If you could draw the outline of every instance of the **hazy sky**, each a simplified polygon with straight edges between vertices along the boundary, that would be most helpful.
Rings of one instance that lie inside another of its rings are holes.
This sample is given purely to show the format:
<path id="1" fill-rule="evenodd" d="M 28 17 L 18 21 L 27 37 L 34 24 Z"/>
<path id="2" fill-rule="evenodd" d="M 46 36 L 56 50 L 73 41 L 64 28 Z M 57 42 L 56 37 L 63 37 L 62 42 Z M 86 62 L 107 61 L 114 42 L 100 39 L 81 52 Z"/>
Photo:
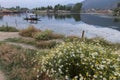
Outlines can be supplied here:
<path id="1" fill-rule="evenodd" d="M 60 3 L 58 4 L 64 4 L 75 3 L 83 1 L 84 0 L 0 0 L 0 5 L 4 7 L 12 7 L 13 6 L 14 7 L 18 5 L 22 7 L 26 7 L 30 8 L 42 6 L 53 5 Z"/>

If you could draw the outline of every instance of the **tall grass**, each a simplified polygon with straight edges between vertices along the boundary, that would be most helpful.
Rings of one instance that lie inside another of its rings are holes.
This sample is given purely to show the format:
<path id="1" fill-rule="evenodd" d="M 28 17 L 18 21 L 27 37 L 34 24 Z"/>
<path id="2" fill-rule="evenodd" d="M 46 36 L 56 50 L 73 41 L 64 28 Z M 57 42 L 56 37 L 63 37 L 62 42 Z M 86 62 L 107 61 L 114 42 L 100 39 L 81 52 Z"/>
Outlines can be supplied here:
<path id="1" fill-rule="evenodd" d="M 5 32 L 18 32 L 19 30 L 14 27 L 10 26 L 4 26 L 4 25 L 0 27 L 0 31 Z"/>
<path id="2" fill-rule="evenodd" d="M 20 30 L 19 33 L 21 36 L 28 37 L 33 37 L 33 35 L 37 32 L 38 32 L 42 31 L 38 29 L 31 25 L 31 26 L 28 27 L 28 28 Z"/>
<path id="3" fill-rule="evenodd" d="M 0 62 L 3 67 L 5 70 L 5 72 L 8 76 L 9 80 L 35 80 L 36 78 L 37 73 L 35 72 L 33 68 L 36 66 L 37 66 L 37 61 L 33 61 L 35 54 L 36 56 L 36 51 L 32 50 L 26 50 L 19 47 L 19 48 L 15 46 L 13 46 L 6 44 L 1 44 L 0 47 Z"/>

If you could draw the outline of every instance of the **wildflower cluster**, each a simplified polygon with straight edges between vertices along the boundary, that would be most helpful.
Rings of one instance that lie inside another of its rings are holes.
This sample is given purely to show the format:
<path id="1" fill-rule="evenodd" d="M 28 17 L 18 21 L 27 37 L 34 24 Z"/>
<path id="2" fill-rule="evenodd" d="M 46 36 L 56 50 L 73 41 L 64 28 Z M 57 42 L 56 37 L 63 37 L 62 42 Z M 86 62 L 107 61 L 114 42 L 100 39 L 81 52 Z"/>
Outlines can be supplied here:
<path id="1" fill-rule="evenodd" d="M 62 80 L 66 79 L 67 80 L 72 80 L 70 79 L 77 80 L 119 80 L 120 78 L 120 56 L 116 55 L 118 54 L 113 54 L 112 50 L 108 48 L 104 47 L 98 43 L 96 44 L 82 42 L 76 41 L 78 42 L 70 42 L 64 43 L 59 46 L 53 50 L 47 55 L 42 57 L 41 62 L 40 60 L 41 66 L 41 73 L 46 72 L 46 74 L 55 79 Z"/>

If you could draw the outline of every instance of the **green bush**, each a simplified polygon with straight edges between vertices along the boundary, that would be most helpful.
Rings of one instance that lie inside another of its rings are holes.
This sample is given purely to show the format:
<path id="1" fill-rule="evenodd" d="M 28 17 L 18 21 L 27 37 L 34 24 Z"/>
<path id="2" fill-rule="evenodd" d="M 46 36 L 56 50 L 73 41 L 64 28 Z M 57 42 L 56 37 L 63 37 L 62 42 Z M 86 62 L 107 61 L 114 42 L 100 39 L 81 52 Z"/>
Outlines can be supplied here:
<path id="1" fill-rule="evenodd" d="M 0 31 L 7 32 L 19 32 L 17 31 L 19 30 L 14 27 L 8 26 L 4 26 L 4 25 L 0 27 Z"/>
<path id="2" fill-rule="evenodd" d="M 66 42 L 68 42 L 79 41 L 81 40 L 81 38 L 77 36 L 68 36 L 63 40 Z"/>
<path id="3" fill-rule="evenodd" d="M 58 39 L 63 39 L 64 37 L 64 35 L 58 34 L 53 33 L 51 30 L 44 30 L 46 31 L 39 32 L 34 35 L 34 38 L 39 41 L 40 40 L 45 40 Z"/>
<path id="4" fill-rule="evenodd" d="M 112 50 L 106 47 L 104 47 L 98 43 L 95 44 L 91 43 L 82 42 L 76 41 L 78 42 L 72 42 L 64 43 L 51 51 L 50 54 L 47 55 L 42 58 L 40 62 L 42 66 L 41 69 L 42 70 L 41 73 L 47 72 L 46 73 L 46 74 L 55 79 L 62 80 L 72 80 L 70 79 L 77 80 L 119 80 L 120 78 L 120 56 L 117 56 L 119 55 L 113 53 Z"/>
<path id="5" fill-rule="evenodd" d="M 46 31 L 39 32 L 34 35 L 34 38 L 37 40 L 47 40 L 51 39 L 50 35 L 52 34 L 52 31 L 48 30 L 44 30 Z"/>
<path id="6" fill-rule="evenodd" d="M 28 28 L 22 30 L 21 29 L 19 33 L 21 36 L 28 37 L 33 37 L 33 35 L 37 32 L 39 32 L 42 31 L 38 29 L 33 26 L 29 26 Z"/>

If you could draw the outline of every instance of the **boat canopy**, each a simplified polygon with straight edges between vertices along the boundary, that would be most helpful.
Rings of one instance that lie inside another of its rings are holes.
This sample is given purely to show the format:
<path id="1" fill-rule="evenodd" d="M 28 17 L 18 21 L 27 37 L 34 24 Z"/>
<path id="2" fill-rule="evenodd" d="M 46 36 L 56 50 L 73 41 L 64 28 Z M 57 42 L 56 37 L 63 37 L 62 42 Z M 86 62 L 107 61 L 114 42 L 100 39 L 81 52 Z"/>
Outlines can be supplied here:
<path id="1" fill-rule="evenodd" d="M 28 16 L 26 17 L 31 18 L 36 18 L 38 16 L 35 14 L 30 13 L 26 15 Z"/>
<path id="2" fill-rule="evenodd" d="M 36 16 L 36 14 L 35 14 L 30 13 L 30 14 L 27 15 L 31 16 Z"/>

